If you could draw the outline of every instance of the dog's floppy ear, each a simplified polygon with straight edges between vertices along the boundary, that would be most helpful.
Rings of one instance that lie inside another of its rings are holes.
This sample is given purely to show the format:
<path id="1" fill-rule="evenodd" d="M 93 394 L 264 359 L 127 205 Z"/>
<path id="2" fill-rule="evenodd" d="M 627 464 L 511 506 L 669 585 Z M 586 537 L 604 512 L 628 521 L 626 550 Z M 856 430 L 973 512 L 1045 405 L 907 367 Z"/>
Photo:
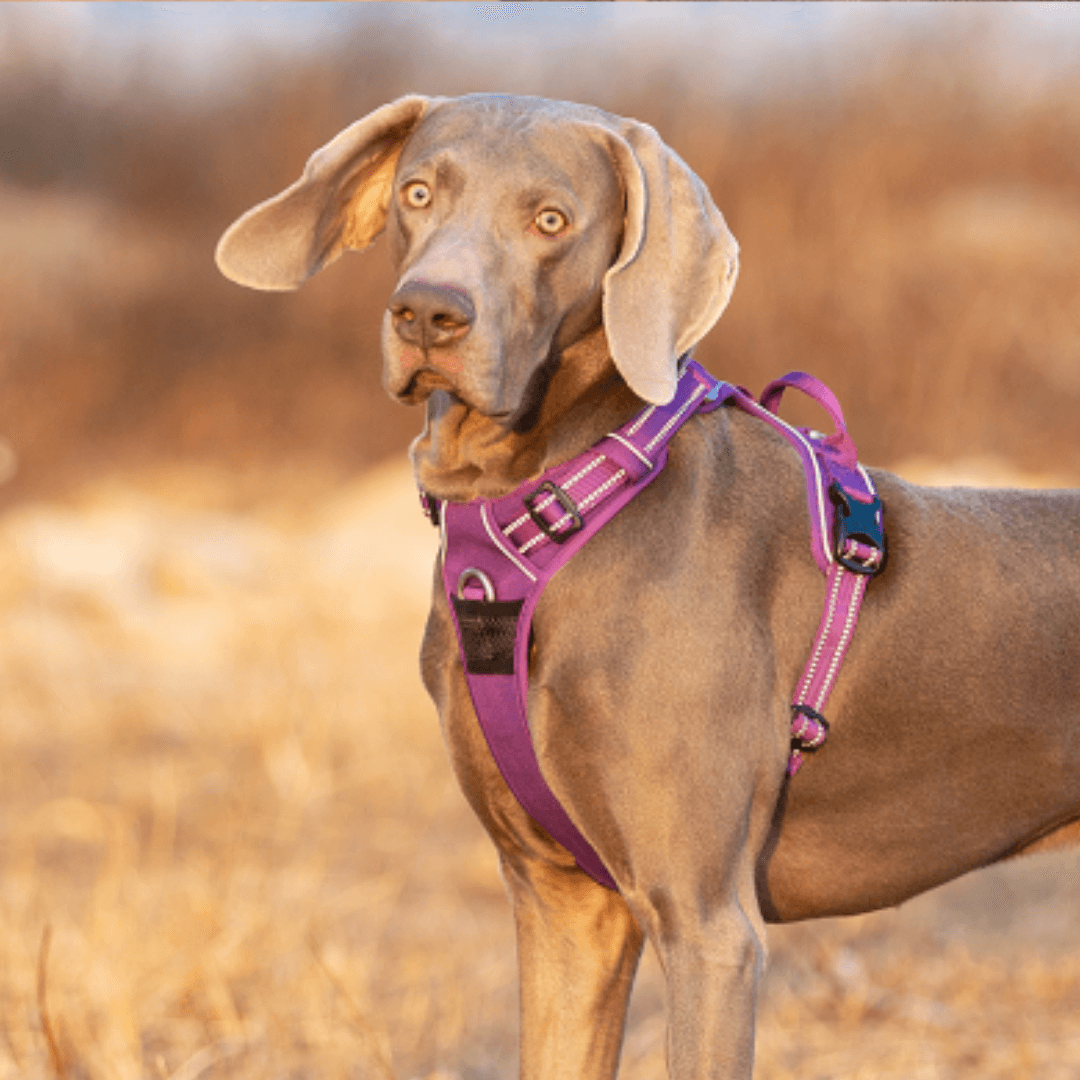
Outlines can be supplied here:
<path id="1" fill-rule="evenodd" d="M 269 290 L 293 290 L 347 249 L 361 250 L 369 245 L 385 226 L 393 176 L 404 142 L 433 104 L 441 100 L 414 95 L 399 98 L 352 124 L 311 156 L 300 179 L 284 191 L 247 212 L 228 229 L 218 243 L 215 256 L 218 267 L 227 278 L 253 288 Z"/>
<path id="2" fill-rule="evenodd" d="M 649 403 L 664 404 L 674 397 L 677 375 L 674 361 L 701 339 L 718 319 L 731 296 L 738 270 L 738 246 L 704 184 L 647 124 L 621 119 L 617 128 L 607 132 L 607 141 L 621 175 L 627 204 L 622 249 L 604 278 L 603 319 L 614 362 L 631 389 Z"/>

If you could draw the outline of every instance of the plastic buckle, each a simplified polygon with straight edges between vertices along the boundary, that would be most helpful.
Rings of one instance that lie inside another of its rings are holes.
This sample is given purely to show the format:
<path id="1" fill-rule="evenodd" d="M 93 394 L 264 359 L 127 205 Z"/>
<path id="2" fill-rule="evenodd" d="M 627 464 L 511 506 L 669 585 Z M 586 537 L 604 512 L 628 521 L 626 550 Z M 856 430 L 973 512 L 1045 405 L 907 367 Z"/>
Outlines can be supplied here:
<path id="1" fill-rule="evenodd" d="M 557 544 L 562 544 L 583 527 L 583 521 L 576 505 L 562 488 L 550 481 L 544 481 L 535 491 L 523 498 L 524 504 L 531 518 L 544 535 Z M 544 493 L 550 493 L 563 511 L 572 518 L 569 527 L 556 533 L 553 526 L 544 521 L 534 505 Z"/>
<path id="2" fill-rule="evenodd" d="M 834 552 L 836 560 L 844 567 L 854 572 L 867 575 L 876 575 L 884 568 L 886 560 L 886 549 L 883 522 L 884 506 L 876 495 L 869 504 L 851 497 L 835 480 L 829 487 L 829 497 L 838 509 L 834 531 Z M 853 540 L 873 549 L 873 554 L 865 560 L 859 560 L 846 552 L 847 540 Z"/>
<path id="3" fill-rule="evenodd" d="M 437 499 L 426 492 L 420 491 L 420 501 L 422 509 L 425 515 L 434 526 L 439 527 L 441 523 L 441 518 L 438 498 Z"/>

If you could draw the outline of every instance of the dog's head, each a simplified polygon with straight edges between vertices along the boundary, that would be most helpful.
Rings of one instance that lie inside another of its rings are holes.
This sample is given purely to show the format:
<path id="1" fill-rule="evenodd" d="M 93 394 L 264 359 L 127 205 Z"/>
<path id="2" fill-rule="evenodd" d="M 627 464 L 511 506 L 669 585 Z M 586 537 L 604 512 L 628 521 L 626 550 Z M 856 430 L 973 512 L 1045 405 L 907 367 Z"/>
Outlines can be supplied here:
<path id="1" fill-rule="evenodd" d="M 675 359 L 702 338 L 726 307 L 737 272 L 737 246 L 704 185 L 650 127 L 591 107 L 527 97 L 480 94 L 454 99 L 406 96 L 354 123 L 311 157 L 299 181 L 234 222 L 218 244 L 217 263 L 226 277 L 259 289 L 293 289 L 348 249 L 361 250 L 386 228 L 400 279 L 384 316 L 384 385 L 400 400 L 419 401 L 440 390 L 482 415 L 513 428 L 534 412 L 563 351 L 602 323 L 614 365 L 636 395 L 648 402 L 665 403 L 675 393 Z"/>

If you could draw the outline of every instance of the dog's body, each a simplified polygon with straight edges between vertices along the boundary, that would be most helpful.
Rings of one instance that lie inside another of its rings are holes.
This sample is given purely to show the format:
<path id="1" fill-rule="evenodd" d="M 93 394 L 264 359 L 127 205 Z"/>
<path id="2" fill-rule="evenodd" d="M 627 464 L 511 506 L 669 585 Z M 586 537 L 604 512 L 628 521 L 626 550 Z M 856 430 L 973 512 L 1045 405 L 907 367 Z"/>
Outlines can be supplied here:
<path id="1" fill-rule="evenodd" d="M 896 903 L 975 868 L 1019 852 L 1080 841 L 1080 493 L 918 489 L 882 472 L 872 474 L 888 511 L 889 565 L 872 583 L 828 712 L 833 728 L 826 748 L 786 781 L 791 695 L 821 615 L 823 580 L 811 557 L 802 467 L 790 447 L 764 424 L 733 409 L 694 418 L 673 442 L 666 470 L 558 572 L 536 610 L 529 680 L 529 729 L 546 781 L 619 884 L 618 894 L 596 884 L 522 811 L 496 768 L 474 713 L 439 573 L 421 662 L 464 793 L 497 844 L 517 921 L 521 973 L 522 1077 L 597 1080 L 615 1075 L 629 991 L 645 935 L 656 946 L 669 986 L 669 1069 L 674 1080 L 746 1080 L 752 1072 L 754 1001 L 764 956 L 764 923 L 871 910 Z M 384 322 L 385 385 L 397 398 L 427 401 L 427 424 L 412 451 L 420 484 L 438 498 L 496 497 L 589 447 L 647 402 L 671 397 L 675 357 L 702 337 L 724 308 L 735 277 L 736 246 L 700 181 L 644 126 L 582 106 L 481 94 L 459 100 L 403 98 L 359 121 L 313 158 L 301 182 L 243 217 L 224 237 L 217 257 L 230 277 L 258 288 L 292 288 L 347 247 L 364 248 L 386 224 L 401 277 Z"/>

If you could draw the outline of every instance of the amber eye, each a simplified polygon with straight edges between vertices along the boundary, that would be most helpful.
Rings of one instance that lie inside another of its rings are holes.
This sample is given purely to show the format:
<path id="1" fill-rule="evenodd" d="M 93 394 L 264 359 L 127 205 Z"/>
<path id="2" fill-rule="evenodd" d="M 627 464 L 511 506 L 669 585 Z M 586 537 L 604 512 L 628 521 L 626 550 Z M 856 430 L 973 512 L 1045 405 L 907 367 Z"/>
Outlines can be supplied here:
<path id="1" fill-rule="evenodd" d="M 552 208 L 548 208 L 540 211 L 533 220 L 537 230 L 546 235 L 556 235 L 568 226 L 567 218 L 558 210 Z"/>
<path id="2" fill-rule="evenodd" d="M 419 209 L 424 208 L 430 204 L 432 197 L 431 190 L 425 182 L 415 181 L 406 185 L 403 192 L 404 201 L 408 206 Z"/>

